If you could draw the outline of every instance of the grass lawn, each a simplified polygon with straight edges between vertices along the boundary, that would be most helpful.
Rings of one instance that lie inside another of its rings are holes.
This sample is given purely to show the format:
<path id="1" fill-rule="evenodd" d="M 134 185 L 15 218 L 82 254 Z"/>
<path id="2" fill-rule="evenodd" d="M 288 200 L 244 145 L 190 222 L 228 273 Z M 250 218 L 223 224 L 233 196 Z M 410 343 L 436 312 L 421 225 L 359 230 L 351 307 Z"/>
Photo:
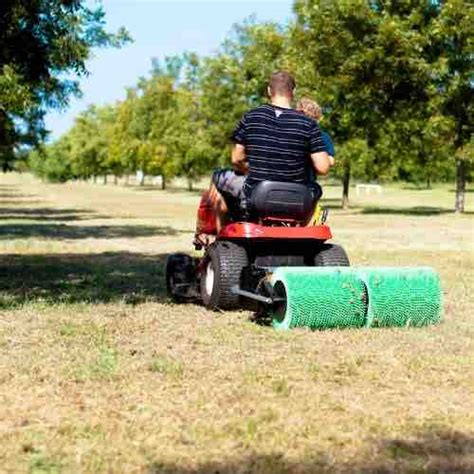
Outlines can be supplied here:
<path id="1" fill-rule="evenodd" d="M 457 472 L 466 474 L 474 471 L 474 192 L 467 192 L 467 215 L 459 216 L 450 212 L 454 202 L 452 185 L 423 191 L 401 186 L 386 186 L 382 196 L 354 196 L 352 209 L 344 211 L 339 208 L 340 187 L 327 186 L 325 196 L 335 241 L 345 246 L 354 265 L 431 265 L 439 271 L 445 291 L 445 318 L 441 325 L 429 328 L 278 332 L 251 323 L 247 312 L 211 313 L 196 305 L 172 305 L 164 294 L 163 265 L 168 252 L 190 251 L 198 193 L 82 183 L 46 185 L 27 175 L 2 175 L 0 179 L 0 471 L 42 473 L 108 472 L 179 473 Z"/>

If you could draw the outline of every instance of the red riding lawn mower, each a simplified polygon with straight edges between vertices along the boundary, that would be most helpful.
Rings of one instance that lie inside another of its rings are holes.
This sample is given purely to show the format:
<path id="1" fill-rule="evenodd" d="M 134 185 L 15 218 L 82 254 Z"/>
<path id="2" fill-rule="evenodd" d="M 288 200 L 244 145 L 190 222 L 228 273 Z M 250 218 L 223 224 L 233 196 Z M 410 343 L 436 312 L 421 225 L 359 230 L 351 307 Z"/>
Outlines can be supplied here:
<path id="1" fill-rule="evenodd" d="M 204 194 L 199 207 L 195 246 L 197 250 L 205 249 L 203 257 L 195 258 L 185 254 L 172 254 L 167 261 L 166 276 L 168 293 L 175 301 L 200 300 L 208 309 L 246 309 L 255 311 L 255 319 L 266 322 L 270 319 L 274 328 L 281 329 L 304 327 L 319 329 L 357 327 L 422 326 L 439 322 L 443 312 L 441 283 L 436 271 L 429 267 L 349 267 L 349 261 L 343 247 L 326 242 L 332 237 L 324 217 L 310 224 L 315 208 L 313 194 L 305 185 L 277 182 L 262 182 L 254 188 L 245 213 L 239 215 L 239 209 L 229 209 L 232 221 L 216 235 L 215 220 L 208 194 Z M 201 238 L 204 233 L 216 237 L 212 244 Z"/>
<path id="2" fill-rule="evenodd" d="M 332 237 L 330 229 L 324 222 L 326 216 L 322 219 L 323 223 L 308 225 L 314 213 L 315 204 L 312 192 L 303 184 L 264 181 L 255 187 L 251 196 L 246 218 L 242 218 L 238 211 L 230 209 L 230 223 L 217 234 L 215 214 L 212 209 L 208 191 L 202 197 L 198 212 L 196 236 L 194 243 L 196 250 L 204 249 L 203 258 L 194 258 L 185 254 L 173 254 L 167 259 L 166 276 L 168 294 L 176 301 L 199 300 L 209 309 L 254 309 L 260 306 L 266 308 L 284 303 L 284 295 L 276 295 L 268 279 L 276 267 L 300 267 L 349 266 L 349 260 L 342 246 L 325 243 Z M 203 234 L 216 236 L 210 245 L 197 237 Z"/>

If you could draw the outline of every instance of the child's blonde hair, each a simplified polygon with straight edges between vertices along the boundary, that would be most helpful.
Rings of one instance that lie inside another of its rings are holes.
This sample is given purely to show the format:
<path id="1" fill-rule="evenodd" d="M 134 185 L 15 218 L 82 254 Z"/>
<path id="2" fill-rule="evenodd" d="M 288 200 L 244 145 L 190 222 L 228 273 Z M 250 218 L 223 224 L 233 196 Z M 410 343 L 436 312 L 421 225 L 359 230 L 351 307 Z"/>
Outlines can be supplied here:
<path id="1" fill-rule="evenodd" d="M 297 104 L 296 109 L 314 120 L 319 121 L 323 115 L 322 110 L 320 106 L 317 102 L 305 97 L 299 100 Z"/>

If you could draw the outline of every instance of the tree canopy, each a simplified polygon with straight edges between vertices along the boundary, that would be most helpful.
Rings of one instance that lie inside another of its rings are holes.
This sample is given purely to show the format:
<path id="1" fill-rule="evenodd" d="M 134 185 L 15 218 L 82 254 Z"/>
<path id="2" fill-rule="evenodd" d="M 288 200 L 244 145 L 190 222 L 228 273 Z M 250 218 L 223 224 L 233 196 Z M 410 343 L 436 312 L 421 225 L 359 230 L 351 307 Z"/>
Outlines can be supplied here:
<path id="1" fill-rule="evenodd" d="M 46 111 L 51 108 L 62 108 L 67 106 L 70 96 L 80 94 L 78 78 L 87 74 L 86 62 L 91 57 L 92 49 L 98 47 L 120 47 L 131 39 L 124 28 L 115 33 L 108 33 L 105 29 L 105 13 L 100 5 L 91 8 L 82 0 L 3 0 L 0 5 L 0 161 L 5 162 L 12 159 L 15 150 L 22 145 L 35 145 L 44 140 L 47 134 L 43 120 Z"/>
<path id="2" fill-rule="evenodd" d="M 343 182 L 343 204 L 348 206 L 350 178 L 377 181 L 397 179 L 430 185 L 432 181 L 457 179 L 456 209 L 463 212 L 465 183 L 473 174 L 472 116 L 474 75 L 473 68 L 473 42 L 474 6 L 466 0 L 422 1 L 328 0 L 297 0 L 294 5 L 295 19 L 284 26 L 271 23 L 259 23 L 251 19 L 235 27 L 216 54 L 208 57 L 187 53 L 158 62 L 154 60 L 149 77 L 140 78 L 124 100 L 107 108 L 90 110 L 78 117 L 70 132 L 55 145 L 48 147 L 51 157 L 58 156 L 57 146 L 61 145 L 70 178 L 110 173 L 118 176 L 139 170 L 164 177 L 185 176 L 191 187 L 193 180 L 210 172 L 214 166 L 229 164 L 229 137 L 237 122 L 248 109 L 265 101 L 267 80 L 272 71 L 286 69 L 296 76 L 298 97 L 307 96 L 322 104 L 324 115 L 320 125 L 334 138 L 336 146 L 336 174 Z M 89 147 L 95 147 L 93 168 L 77 167 L 76 148 L 84 154 Z M 91 133 L 97 134 L 100 129 L 101 139 L 87 139 Z M 57 165 L 53 165 L 52 179 L 58 175 Z M 94 126 L 84 126 L 92 120 Z"/>

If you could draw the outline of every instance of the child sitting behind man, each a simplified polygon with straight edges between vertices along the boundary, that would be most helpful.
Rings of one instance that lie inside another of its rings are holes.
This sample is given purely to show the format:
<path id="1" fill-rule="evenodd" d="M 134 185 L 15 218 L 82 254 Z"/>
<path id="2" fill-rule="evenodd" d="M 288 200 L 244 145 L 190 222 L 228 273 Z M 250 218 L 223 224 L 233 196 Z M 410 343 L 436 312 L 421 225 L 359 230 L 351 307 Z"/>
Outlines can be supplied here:
<path id="1" fill-rule="evenodd" d="M 308 98 L 301 98 L 297 104 L 296 109 L 316 121 L 318 125 L 323 115 L 322 110 L 318 103 Z M 334 166 L 335 149 L 332 140 L 327 132 L 320 128 L 321 134 L 329 157 L 331 166 Z"/>
<path id="2" fill-rule="evenodd" d="M 315 197 L 316 205 L 312 219 L 313 225 L 323 224 L 326 220 L 327 215 L 327 211 L 322 208 L 319 201 L 322 195 L 322 189 L 316 181 L 316 174 L 311 166 L 309 173 L 308 182 L 313 189 L 313 194 Z M 308 98 L 301 98 L 296 105 L 296 109 L 317 122 L 318 124 L 322 117 L 322 110 L 318 103 Z M 334 166 L 335 160 L 334 161 L 335 151 L 333 143 L 328 133 L 320 128 L 321 133 L 326 149 L 327 154 L 328 152 L 331 167 Z"/>

